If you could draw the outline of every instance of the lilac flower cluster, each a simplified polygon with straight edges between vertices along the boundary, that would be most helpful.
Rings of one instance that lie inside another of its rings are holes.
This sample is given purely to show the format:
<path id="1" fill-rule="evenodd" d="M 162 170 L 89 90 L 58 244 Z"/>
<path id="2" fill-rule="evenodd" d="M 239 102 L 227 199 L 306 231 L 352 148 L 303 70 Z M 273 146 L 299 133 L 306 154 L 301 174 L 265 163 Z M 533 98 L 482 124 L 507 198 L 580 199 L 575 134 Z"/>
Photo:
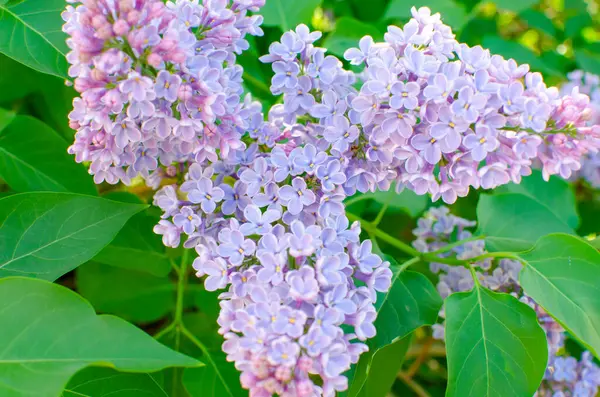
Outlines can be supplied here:
<path id="1" fill-rule="evenodd" d="M 536 394 L 537 397 L 595 397 L 600 387 L 600 368 L 593 362 L 590 352 L 584 352 L 580 361 L 565 355 L 564 349 L 565 333 L 560 325 L 529 297 L 525 295 L 519 284 L 518 276 L 522 266 L 520 262 L 509 259 L 487 258 L 473 264 L 479 281 L 483 286 L 492 290 L 509 293 L 535 309 L 540 324 L 546 333 L 549 350 L 548 366 L 542 383 Z M 472 237 L 471 229 L 477 224 L 451 214 L 447 207 L 431 208 L 418 222 L 418 226 L 413 232 L 416 237 L 412 245 L 421 252 L 433 252 L 458 241 Z M 439 275 L 438 291 L 444 299 L 455 292 L 472 290 L 474 282 L 470 271 L 462 266 L 451 266 L 440 263 L 430 263 L 430 270 Z M 445 257 L 451 256 L 460 259 L 474 258 L 486 253 L 484 240 L 473 240 L 455 247 L 440 256 Z M 433 337 L 444 340 L 444 324 L 434 324 L 433 329 Z M 441 319 L 445 317 L 444 308 L 440 313 Z"/>
<path id="2" fill-rule="evenodd" d="M 590 113 L 589 98 L 575 90 L 562 98 L 556 88 L 547 88 L 540 74 L 529 72 L 529 65 L 517 65 L 514 60 L 506 60 L 478 46 L 471 48 L 456 41 L 449 27 L 441 22 L 440 17 L 424 7 L 412 10 L 413 18 L 402 28 L 390 26 L 383 43 L 374 43 L 369 35 L 360 40 L 359 47 L 346 50 L 345 57 L 351 64 L 363 66 L 362 72 L 356 75 L 343 70 L 341 62 L 311 43 L 321 35 L 303 27 L 285 33 L 280 41 L 271 45 L 269 54 L 260 59 L 271 63 L 275 74 L 270 88 L 274 94 L 283 94 L 284 119 L 295 133 L 311 136 L 338 158 L 346 177 L 343 187 L 348 194 L 389 188 L 391 182 L 396 181 L 399 188 L 406 186 L 419 194 L 429 193 L 435 198 L 450 203 L 467 194 L 470 187 L 489 189 L 512 181 L 519 184 L 522 175 L 528 175 L 534 162 L 540 162 L 545 178 L 557 173 L 566 178 L 580 168 L 582 155 L 600 149 L 600 126 L 586 126 Z"/>
<path id="3" fill-rule="evenodd" d="M 226 161 L 218 161 L 203 169 L 197 162 L 191 166 L 185 182 L 178 188 L 169 184 L 157 192 L 154 203 L 164 210 L 164 217 L 154 231 L 163 235 L 165 245 L 176 247 L 185 238 L 184 246 L 199 252 L 194 264 L 198 276 L 206 276 L 205 286 L 208 291 L 225 290 L 221 295 L 220 331 L 226 339 L 223 349 L 241 372 L 242 384 L 255 396 L 295 396 L 332 395 L 347 388 L 347 379 L 342 375 L 367 347 L 364 341 L 374 336 L 375 304 L 377 293 L 389 290 L 392 274 L 389 264 L 373 253 L 370 240 L 359 242 L 360 227 L 357 222 L 350 226 L 341 201 L 346 197 L 340 185 L 346 181 L 337 159 L 311 144 L 294 147 L 295 138 L 291 136 L 286 143 L 277 143 L 270 152 L 261 152 L 255 143 Z M 316 374 L 323 380 L 317 384 L 312 381 Z"/>
<path id="4" fill-rule="evenodd" d="M 241 137 L 248 127 L 248 121 L 261 107 L 243 98 L 242 68 L 235 64 L 235 55 L 248 48 L 248 43 L 244 38 L 245 34 L 262 35 L 260 15 L 247 16 L 249 11 L 257 11 L 266 0 L 204 0 L 201 5 L 197 0 L 179 0 L 165 4 L 162 0 L 83 0 L 75 7 L 69 5 L 63 15 L 65 22 L 63 29 L 71 37 L 66 41 L 71 50 L 66 57 L 70 63 L 69 75 L 74 78 L 74 87 L 82 96 L 74 100 L 74 109 L 69 116 L 71 127 L 77 130 L 74 143 L 69 149 L 78 162 L 91 162 L 90 169 L 96 183 L 104 181 L 113 184 L 120 180 L 127 183 L 140 174 L 150 186 L 157 187 L 165 175 L 172 176 L 177 170 L 172 164 L 188 161 L 217 160 L 217 150 L 225 157 L 229 151 L 242 148 Z"/>
<path id="5" fill-rule="evenodd" d="M 592 126 L 600 124 L 600 76 L 578 70 L 568 74 L 569 81 L 560 88 L 562 92 L 571 91 L 575 89 L 584 94 L 590 96 L 590 106 L 593 112 L 588 124 Z M 600 188 L 600 155 L 596 153 L 590 153 L 586 158 L 582 165 L 579 175 L 585 179 L 593 188 Z"/>

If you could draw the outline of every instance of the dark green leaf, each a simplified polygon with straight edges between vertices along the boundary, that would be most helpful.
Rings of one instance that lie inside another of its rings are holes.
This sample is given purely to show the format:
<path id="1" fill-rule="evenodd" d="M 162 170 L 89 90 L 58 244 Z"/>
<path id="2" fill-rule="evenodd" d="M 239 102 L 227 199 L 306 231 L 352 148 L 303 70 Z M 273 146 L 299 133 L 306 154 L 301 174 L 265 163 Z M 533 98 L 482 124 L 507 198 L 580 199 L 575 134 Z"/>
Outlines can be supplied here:
<path id="1" fill-rule="evenodd" d="M 90 262 L 79 267 L 76 273 L 76 282 L 78 292 L 93 305 L 97 311 L 117 315 L 129 321 L 139 323 L 148 323 L 158 320 L 170 312 L 175 307 L 175 285 L 166 277 L 157 277 L 146 273 L 114 267 L 93 262 Z"/>
<path id="2" fill-rule="evenodd" d="M 508 193 L 496 195 L 481 195 L 477 207 L 477 216 L 479 227 L 479 234 L 485 235 L 486 246 L 489 251 L 503 251 L 520 252 L 531 248 L 540 237 L 546 234 L 556 232 L 573 233 L 572 229 L 545 206 L 530 197 L 517 193 Z"/>
<path id="3" fill-rule="evenodd" d="M 41 72 L 67 78 L 67 62 L 65 56 L 68 50 L 65 42 L 66 36 L 62 31 L 63 22 L 61 15 L 66 3 L 62 0 L 28 0 L 21 2 L 0 4 L 0 37 L 4 38 L 0 42 L 0 52 L 32 68 Z"/>
<path id="4" fill-rule="evenodd" d="M 387 6 L 387 0 L 373 0 L 369 1 L 359 0 L 349 0 L 350 6 L 354 12 L 353 13 L 354 16 L 360 18 L 360 20 L 365 21 L 376 22 L 382 17 L 386 10 Z"/>
<path id="5" fill-rule="evenodd" d="M 246 396 L 249 394 L 241 388 L 239 378 L 240 374 L 235 368 L 233 363 L 227 361 L 224 353 L 215 351 L 208 354 L 202 354 L 202 360 L 207 364 L 200 368 L 189 368 L 184 371 L 183 380 L 183 384 L 191 397 L 231 397 Z"/>
<path id="6" fill-rule="evenodd" d="M 260 13 L 264 18 L 263 26 L 279 26 L 284 32 L 291 29 L 295 29 L 297 25 L 302 23 L 306 24 L 310 24 L 314 10 L 320 5 L 322 0 L 302 0 L 301 2 L 285 0 L 268 0 L 263 8 L 261 8 Z"/>
<path id="7" fill-rule="evenodd" d="M 456 30 L 460 30 L 468 20 L 466 11 L 458 4 L 452 0 L 413 0 L 409 2 L 405 0 L 392 0 L 389 5 L 384 17 L 386 19 L 397 19 L 406 20 L 412 18 L 411 7 L 416 7 L 417 9 L 421 7 L 429 7 L 433 13 L 440 13 L 442 18 L 443 22 L 447 24 Z"/>
<path id="8" fill-rule="evenodd" d="M 92 195 L 96 195 L 96 189 L 92 179 L 82 164 L 77 164 L 72 156 L 67 153 L 68 143 L 49 127 L 38 120 L 29 116 L 17 116 L 4 130 L 0 131 L 0 176 L 16 191 L 45 191 L 72 192 Z"/>
<path id="9" fill-rule="evenodd" d="M 544 374 L 548 355 L 546 335 L 539 325 L 534 310 L 511 295 L 495 293 L 477 285 L 471 291 L 452 294 L 447 299 L 445 304 L 446 320 L 446 343 L 448 366 L 448 380 L 447 397 L 520 397 L 533 395 L 540 383 Z"/>
<path id="10" fill-rule="evenodd" d="M 568 18 L 565 23 L 565 34 L 567 38 L 572 38 L 581 34 L 581 30 L 587 27 L 587 26 L 591 26 L 593 22 L 591 16 L 587 12 L 583 12 L 574 15 Z"/>
<path id="11" fill-rule="evenodd" d="M 0 103 L 8 103 L 14 100 L 20 99 L 35 91 L 40 88 L 38 78 L 40 74 L 31 69 L 8 57 L 0 54 Z"/>
<path id="12" fill-rule="evenodd" d="M 3 325 L 0 332 L 4 347 L 0 356 L 0 394 L 4 397 L 32 397 L 60 395 L 70 377 L 83 368 L 94 365 L 108 366 L 125 371 L 152 372 L 171 366 L 200 366 L 198 361 L 171 350 L 157 342 L 144 332 L 119 318 L 105 315 L 97 316 L 89 303 L 67 288 L 41 280 L 18 277 L 0 279 L 0 321 Z"/>
<path id="13" fill-rule="evenodd" d="M 131 373 L 119 372 L 113 369 L 107 368 L 89 367 L 77 373 L 69 382 L 61 397 L 131 397 L 135 395 L 135 397 L 169 397 L 162 385 L 162 373 Z"/>
<path id="14" fill-rule="evenodd" d="M 423 274 L 411 271 L 404 271 L 400 272 L 396 269 L 389 292 L 385 294 L 379 292 L 376 304 L 378 315 L 374 324 L 377 330 L 377 335 L 368 341 L 370 348 L 374 351 L 404 337 L 419 327 L 435 323 L 442 304 L 442 299 L 433 285 Z"/>
<path id="15" fill-rule="evenodd" d="M 15 113 L 11 111 L 0 108 L 0 132 L 7 126 L 11 123 L 15 116 Z"/>
<path id="16" fill-rule="evenodd" d="M 381 39 L 382 33 L 376 28 L 373 25 L 367 24 L 350 17 L 341 17 L 336 22 L 334 30 L 326 39 L 323 44 L 323 45 L 329 52 L 338 56 L 343 56 L 344 52 L 349 48 L 358 47 L 359 40 L 366 35 L 370 35 L 376 40 Z"/>
<path id="17" fill-rule="evenodd" d="M 68 143 L 72 142 L 75 131 L 69 127 L 69 122 L 68 115 L 71 111 L 73 107 L 72 103 L 74 98 L 77 94 L 73 87 L 65 85 L 63 80 L 50 76 L 46 76 L 40 88 L 39 95 L 33 96 L 32 101 L 33 106 L 40 119 L 49 125 L 61 135 Z"/>
<path id="18" fill-rule="evenodd" d="M 554 317 L 573 335 L 580 339 L 597 357 L 600 353 L 600 254 L 596 249 L 577 237 L 561 234 L 553 234 L 541 238 L 532 250 L 519 256 L 528 263 L 523 268 L 520 275 L 520 281 L 526 293 Z"/>
<path id="19" fill-rule="evenodd" d="M 126 204 L 95 197 L 66 193 L 37 192 L 13 195 L 0 199 L 0 277 L 15 275 L 25 275 L 50 280 L 54 280 L 90 259 L 109 243 L 132 215 L 144 209 L 145 205 Z"/>
<path id="20" fill-rule="evenodd" d="M 558 218 L 572 228 L 576 228 L 579 224 L 579 218 L 577 211 L 575 195 L 570 185 L 563 179 L 553 175 L 547 182 L 542 177 L 542 173 L 538 170 L 534 170 L 532 175 L 523 178 L 520 184 L 516 184 L 512 183 L 496 189 L 497 192 L 520 193 L 534 200 L 544 206 Z"/>
<path id="21" fill-rule="evenodd" d="M 378 191 L 374 193 L 368 193 L 364 194 L 381 204 L 387 204 L 390 210 L 397 209 L 405 212 L 413 217 L 420 215 L 427 207 L 431 200 L 425 195 L 419 195 L 408 189 L 404 189 L 401 193 L 396 193 L 393 185 L 388 191 Z"/>
<path id="22" fill-rule="evenodd" d="M 557 31 L 553 21 L 547 16 L 542 12 L 535 10 L 527 9 L 520 14 L 521 18 L 526 22 L 529 27 L 536 28 L 549 35 L 553 37 L 556 36 Z"/>
<path id="23" fill-rule="evenodd" d="M 412 333 L 395 342 L 378 350 L 374 353 L 370 351 L 362 354 L 354 372 L 349 378 L 349 388 L 345 395 L 347 397 L 385 397 L 389 393 L 395 379 L 402 366 L 406 354 L 412 342 Z"/>

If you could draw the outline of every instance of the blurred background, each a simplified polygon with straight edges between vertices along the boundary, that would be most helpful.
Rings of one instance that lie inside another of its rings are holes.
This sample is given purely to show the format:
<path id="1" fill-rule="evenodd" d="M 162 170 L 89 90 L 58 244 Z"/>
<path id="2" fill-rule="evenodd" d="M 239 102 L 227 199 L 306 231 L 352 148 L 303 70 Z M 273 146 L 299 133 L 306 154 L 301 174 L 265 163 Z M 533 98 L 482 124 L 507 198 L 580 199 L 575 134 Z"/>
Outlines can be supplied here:
<path id="1" fill-rule="evenodd" d="M 465 0 L 268 0 L 261 13 L 264 17 L 264 37 L 250 38 L 251 48 L 238 58 L 243 67 L 246 88 L 267 107 L 279 101 L 269 91 L 271 68 L 259 62 L 258 57 L 268 52 L 269 43 L 279 40 L 282 32 L 304 23 L 324 34 L 318 44 L 341 58 L 345 49 L 355 46 L 363 35 L 371 35 L 376 41 L 382 39 L 388 25 L 401 25 L 409 19 L 411 7 L 429 6 L 433 12 L 440 12 L 445 23 L 452 27 L 459 41 L 488 48 L 493 52 L 531 65 L 531 69 L 542 72 L 549 85 L 561 85 L 571 70 L 580 69 L 600 75 L 600 6 L 597 0 L 513 0 L 491 1 Z M 137 324 L 153 334 L 163 326 L 175 303 L 175 293 L 169 261 L 180 254 L 164 248 L 159 237 L 150 231 L 160 215 L 153 208 L 133 218 L 113 242 L 92 261 L 62 278 L 59 282 L 76 290 L 93 304 L 98 311 L 118 315 Z M 68 127 L 68 116 L 76 92 L 59 78 L 36 72 L 0 54 L 0 107 L 32 118 L 30 134 L 51 134 L 53 129 L 62 139 L 57 147 L 64 154 L 75 133 Z M 440 397 L 444 395 L 447 375 L 444 346 L 422 330 L 416 336 L 391 391 L 395 396 Z M 392 192 L 378 195 L 352 204 L 351 211 L 368 220 L 373 218 L 382 205 L 389 205 L 389 210 L 380 227 L 405 241 L 411 241 L 416 217 L 432 204 L 427 197 L 404 192 L 399 196 Z M 211 350 L 217 360 L 223 360 L 215 322 L 218 311 L 216 295 L 206 293 L 197 279 L 193 278 L 186 292 L 186 324 Z M 587 235 L 599 232 L 600 203 L 580 198 L 590 192 L 580 185 L 577 192 L 582 223 L 578 234 Z M 117 200 L 151 202 L 151 193 L 141 183 L 130 187 L 101 185 L 98 190 L 106 197 Z M 474 192 L 453 206 L 452 213 L 474 220 L 478 193 Z M 164 264 L 165 271 L 153 274 L 119 266 L 124 260 L 144 266 L 150 261 Z M 163 374 L 168 390 L 177 390 L 176 395 L 188 395 L 180 386 L 181 375 L 167 370 Z M 403 254 L 382 243 L 380 249 L 402 262 Z M 194 346 L 182 345 L 179 350 L 195 356 L 201 355 Z M 0 196 L 13 193 L 0 177 Z M 165 337 L 160 340 L 169 346 L 180 342 Z M 578 357 L 580 348 L 575 344 L 567 346 Z M 4 128 L 0 116 L 0 131 Z M 422 271 L 427 273 L 427 266 L 423 265 Z"/>

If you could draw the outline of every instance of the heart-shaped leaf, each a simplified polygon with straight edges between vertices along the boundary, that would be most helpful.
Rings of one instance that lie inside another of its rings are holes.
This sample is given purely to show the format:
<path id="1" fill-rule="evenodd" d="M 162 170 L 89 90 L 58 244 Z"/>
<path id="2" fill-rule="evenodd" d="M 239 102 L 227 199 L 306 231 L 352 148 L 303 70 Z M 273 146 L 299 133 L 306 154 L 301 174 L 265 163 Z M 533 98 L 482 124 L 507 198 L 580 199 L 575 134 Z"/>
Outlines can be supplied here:
<path id="1" fill-rule="evenodd" d="M 534 310 L 509 294 L 495 293 L 476 284 L 472 291 L 455 293 L 447 298 L 445 303 L 446 321 L 445 330 L 448 367 L 448 384 L 446 397 L 520 397 L 533 395 L 539 386 L 545 371 L 548 356 L 546 335 L 539 325 Z"/>
<path id="2" fill-rule="evenodd" d="M 197 366 L 202 364 L 196 360 L 169 349 L 136 327 L 117 317 L 106 315 L 97 316 L 89 303 L 68 288 L 42 280 L 18 277 L 11 277 L 0 280 L 0 337 L 4 344 L 0 356 L 0 394 L 4 397 L 34 397 L 59 395 L 69 380 L 77 371 L 88 366 L 108 366 L 124 371 L 147 372 L 157 371 L 170 366 Z"/>
<path id="3" fill-rule="evenodd" d="M 170 397 L 163 387 L 163 373 L 130 373 L 120 372 L 109 368 L 89 367 L 77 373 L 69 382 L 63 392 L 62 397 L 131 397 L 134 392 L 136 396 L 151 397 Z"/>
<path id="4" fill-rule="evenodd" d="M 145 208 L 145 205 L 120 203 L 100 198 L 69 193 L 36 192 L 11 195 L 0 200 L 0 277 L 15 275 L 23 275 L 52 280 L 57 278 L 90 259 L 110 242 L 131 216 Z"/>
<path id="5" fill-rule="evenodd" d="M 304 0 L 300 2 L 296 2 L 287 0 L 268 0 L 263 8 L 261 8 L 260 13 L 264 18 L 263 26 L 279 26 L 284 32 L 295 28 L 299 23 L 310 24 L 314 10 L 321 4 L 322 0 Z"/>

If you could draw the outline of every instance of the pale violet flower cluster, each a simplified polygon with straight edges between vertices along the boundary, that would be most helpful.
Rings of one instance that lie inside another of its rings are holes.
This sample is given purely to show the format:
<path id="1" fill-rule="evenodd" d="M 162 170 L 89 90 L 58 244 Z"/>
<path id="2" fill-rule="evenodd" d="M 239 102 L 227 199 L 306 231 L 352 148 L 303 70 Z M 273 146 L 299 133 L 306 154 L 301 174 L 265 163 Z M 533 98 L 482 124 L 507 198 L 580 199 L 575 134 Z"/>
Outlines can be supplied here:
<path id="1" fill-rule="evenodd" d="M 529 297 L 525 295 L 519 284 L 518 276 L 522 266 L 520 262 L 509 259 L 488 258 L 472 264 L 475 268 L 479 283 L 492 290 L 511 294 L 534 309 L 540 324 L 546 333 L 548 344 L 549 359 L 545 377 L 535 397 L 595 397 L 600 386 L 600 368 L 593 362 L 590 352 L 584 352 L 580 361 L 564 353 L 565 332 L 560 325 Z M 412 245 L 421 252 L 433 252 L 453 243 L 474 236 L 470 230 L 475 227 L 476 223 L 451 214 L 447 207 L 431 208 L 418 222 L 417 228 L 413 232 L 416 237 Z M 474 283 L 471 272 L 463 266 L 454 266 L 438 263 L 430 263 L 431 272 L 439 275 L 438 292 L 444 298 L 455 292 L 468 291 L 472 289 Z M 473 258 L 486 253 L 484 240 L 473 240 L 457 246 L 439 256 L 463 259 Z M 433 337 L 444 340 L 444 324 L 434 324 L 433 329 Z M 440 313 L 440 318 L 444 319 L 445 315 L 443 308 Z"/>
<path id="2" fill-rule="evenodd" d="M 565 179 L 581 167 L 581 157 L 600 148 L 600 126 L 589 127 L 586 123 L 590 116 L 589 98 L 575 90 L 561 97 L 557 89 L 545 87 L 541 74 L 529 71 L 529 65 L 519 65 L 513 60 L 507 60 L 478 46 L 472 48 L 455 40 L 450 28 L 441 22 L 440 16 L 424 7 L 412 10 L 413 18 L 403 27 L 389 26 L 384 42 L 375 43 L 369 35 L 360 40 L 359 47 L 346 50 L 345 60 L 364 69 L 357 76 L 344 70 L 339 60 L 311 44 L 320 34 L 303 29 L 284 33 L 280 41 L 271 45 L 269 54 L 260 59 L 271 63 L 275 74 L 270 88 L 274 94 L 284 94 L 284 119 L 293 126 L 291 131 L 317 137 L 323 147 L 330 146 L 330 153 L 340 158 L 347 180 L 343 187 L 350 194 L 389 188 L 391 182 L 396 180 L 398 188 L 406 187 L 420 194 L 429 194 L 448 203 L 466 195 L 471 187 L 489 189 L 512 181 L 518 184 L 522 176 L 530 174 L 532 165 L 540 164 L 545 178 L 557 173 Z"/>
<path id="3" fill-rule="evenodd" d="M 226 339 L 223 349 L 241 372 L 242 385 L 250 390 L 251 396 L 270 396 L 274 394 L 286 396 L 332 396 L 348 387 L 344 374 L 367 348 L 365 341 L 375 335 L 376 302 L 378 293 L 389 290 L 392 274 L 389 264 L 373 253 L 370 240 L 359 242 L 359 223 L 349 224 L 342 201 L 346 197 L 341 186 L 345 181 L 338 159 L 308 143 L 303 146 L 297 145 L 300 141 L 290 136 L 285 143 L 277 143 L 270 152 L 262 152 L 255 143 L 242 151 L 235 151 L 229 160 L 216 162 L 205 168 L 193 163 L 182 186 L 165 186 L 155 195 L 155 204 L 165 212 L 155 231 L 161 234 L 166 245 L 176 247 L 184 240 L 184 247 L 195 248 L 198 254 L 193 264 L 199 277 L 205 276 L 205 288 L 210 291 L 221 290 L 220 332 Z"/>
<path id="4" fill-rule="evenodd" d="M 578 70 L 572 72 L 568 74 L 569 81 L 561 87 L 561 92 L 569 92 L 574 89 L 578 89 L 582 93 L 590 96 L 590 106 L 592 110 L 592 116 L 588 122 L 591 126 L 600 124 L 600 76 Z M 600 154 L 594 153 L 590 153 L 583 162 L 579 175 L 583 178 L 594 188 L 600 188 Z"/>
<path id="5" fill-rule="evenodd" d="M 96 183 L 105 181 L 112 184 L 122 181 L 128 183 L 138 175 L 145 177 L 149 185 L 157 187 L 164 175 L 173 176 L 179 171 L 173 164 L 189 161 L 217 160 L 217 151 L 224 157 L 232 150 L 243 148 L 241 137 L 248 127 L 248 120 L 261 108 L 243 96 L 242 68 L 235 63 L 236 55 L 248 48 L 245 34 L 263 35 L 259 26 L 263 18 L 258 15 L 248 16 L 249 11 L 257 12 L 266 0 L 179 0 L 165 3 L 160 0 L 82 0 L 75 6 L 68 6 L 63 15 L 65 22 L 63 29 L 70 37 L 67 42 L 71 50 L 67 56 L 70 63 L 69 75 L 74 78 L 74 87 L 82 95 L 74 100 L 74 109 L 69 116 L 71 127 L 77 130 L 74 143 L 69 149 L 78 162 L 90 162 L 90 171 Z"/>

